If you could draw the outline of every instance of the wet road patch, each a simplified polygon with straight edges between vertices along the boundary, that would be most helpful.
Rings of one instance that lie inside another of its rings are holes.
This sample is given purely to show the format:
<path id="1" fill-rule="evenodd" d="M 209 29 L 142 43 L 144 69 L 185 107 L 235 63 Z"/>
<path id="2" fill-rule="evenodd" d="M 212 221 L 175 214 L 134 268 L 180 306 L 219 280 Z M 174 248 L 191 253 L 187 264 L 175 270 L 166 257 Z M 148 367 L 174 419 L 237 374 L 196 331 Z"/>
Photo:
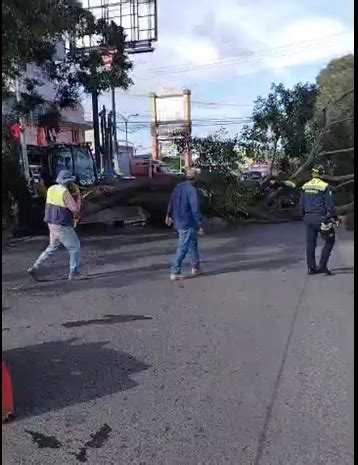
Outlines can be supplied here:
<path id="1" fill-rule="evenodd" d="M 62 445 L 62 443 L 54 436 L 48 436 L 41 433 L 29 430 L 25 430 L 26 433 L 29 434 L 32 438 L 33 443 L 37 444 L 39 448 L 44 448 L 59 449 Z"/>
<path id="2" fill-rule="evenodd" d="M 103 447 L 104 443 L 109 439 L 109 433 L 113 430 L 105 423 L 97 432 L 91 435 L 91 440 L 85 443 L 85 446 L 80 449 L 79 453 L 74 454 L 77 460 L 82 463 L 86 462 L 88 458 L 87 453 L 87 448 L 94 448 L 98 449 Z"/>

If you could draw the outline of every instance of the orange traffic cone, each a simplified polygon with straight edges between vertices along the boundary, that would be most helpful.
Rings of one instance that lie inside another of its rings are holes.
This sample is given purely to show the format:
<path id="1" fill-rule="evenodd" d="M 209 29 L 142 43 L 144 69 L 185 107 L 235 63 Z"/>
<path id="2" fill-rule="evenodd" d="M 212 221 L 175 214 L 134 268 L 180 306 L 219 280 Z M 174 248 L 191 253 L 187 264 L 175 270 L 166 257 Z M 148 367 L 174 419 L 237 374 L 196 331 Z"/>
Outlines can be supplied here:
<path id="1" fill-rule="evenodd" d="M 4 361 L 2 361 L 2 422 L 6 422 L 12 418 L 14 413 L 13 406 L 13 398 L 12 383 L 11 379 L 10 374 Z"/>

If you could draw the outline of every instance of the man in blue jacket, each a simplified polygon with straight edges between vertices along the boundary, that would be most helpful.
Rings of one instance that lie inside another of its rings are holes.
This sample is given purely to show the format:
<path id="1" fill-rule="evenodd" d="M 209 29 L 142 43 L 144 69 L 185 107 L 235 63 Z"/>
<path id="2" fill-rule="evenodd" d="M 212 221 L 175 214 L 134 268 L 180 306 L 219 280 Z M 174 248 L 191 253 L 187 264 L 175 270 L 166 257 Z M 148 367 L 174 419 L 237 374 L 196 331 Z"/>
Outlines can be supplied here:
<path id="1" fill-rule="evenodd" d="M 177 185 L 171 196 L 168 207 L 166 221 L 167 226 L 174 225 L 179 234 L 179 242 L 175 256 L 172 264 L 170 280 L 174 281 L 182 278 L 181 271 L 181 266 L 184 259 L 189 252 L 191 258 L 192 274 L 196 275 L 200 273 L 200 259 L 198 249 L 198 234 L 203 235 L 202 221 L 199 204 L 197 191 L 194 185 L 196 180 L 197 172 L 193 169 L 189 169 L 186 173 L 187 180 Z"/>
<path id="2" fill-rule="evenodd" d="M 329 258 L 335 242 L 335 235 L 334 224 L 338 219 L 332 197 L 332 192 L 328 184 L 321 179 L 325 173 L 324 167 L 321 164 L 312 169 L 312 179 L 303 185 L 300 200 L 300 209 L 306 228 L 306 254 L 308 270 L 308 274 L 324 273 L 328 275 L 332 274 L 327 266 Z M 318 233 L 324 239 L 325 244 L 322 250 L 319 267 L 317 269 L 315 255 Z"/>

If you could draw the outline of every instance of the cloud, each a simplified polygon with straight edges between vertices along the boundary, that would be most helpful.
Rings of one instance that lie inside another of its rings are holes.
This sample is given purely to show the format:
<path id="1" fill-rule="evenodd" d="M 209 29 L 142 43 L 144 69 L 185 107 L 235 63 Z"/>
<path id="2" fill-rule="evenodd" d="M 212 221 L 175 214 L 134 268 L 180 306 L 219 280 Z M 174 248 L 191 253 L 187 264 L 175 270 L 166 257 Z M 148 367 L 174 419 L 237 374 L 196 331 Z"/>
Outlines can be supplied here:
<path id="1" fill-rule="evenodd" d="M 271 0 L 226 0 L 220 3 L 216 0 L 207 0 L 203 2 L 188 0 L 177 2 L 170 0 L 160 0 L 158 24 L 159 28 L 158 42 L 153 53 L 133 56 L 135 66 L 133 74 L 134 85 L 128 94 L 147 94 L 172 89 L 179 90 L 186 87 L 192 89 L 194 95 L 209 101 L 223 101 L 228 90 L 226 83 L 240 76 L 250 76 L 250 89 L 246 89 L 244 95 L 239 87 L 232 89 L 232 98 L 237 101 L 241 98 L 246 103 L 250 103 L 257 94 L 264 91 L 262 81 L 266 84 L 275 79 L 284 81 L 289 77 L 293 83 L 305 78 L 298 68 L 316 64 L 317 72 L 324 62 L 353 50 L 353 28 L 349 18 L 350 0 L 344 0 L 337 6 L 335 0 L 278 0 L 273 4 Z M 149 115 L 150 107 L 148 98 L 133 98 L 118 91 L 118 108 L 123 108 L 127 111 Z M 223 108 L 212 109 L 208 107 L 194 110 L 196 116 L 233 115 L 247 113 L 248 109 Z M 192 68 L 191 72 L 181 73 L 182 66 Z M 110 107 L 110 98 L 106 96 L 106 105 Z M 214 62 L 220 62 L 213 66 L 204 66 Z"/>
<path id="2" fill-rule="evenodd" d="M 297 21 L 293 21 L 290 25 L 283 28 L 273 37 L 273 44 L 278 46 L 286 44 L 303 42 L 293 48 L 292 52 L 288 49 L 282 57 L 274 57 L 267 62 L 268 66 L 273 69 L 280 69 L 300 65 L 304 65 L 340 56 L 353 50 L 353 43 L 354 38 L 353 31 L 346 27 L 339 20 L 323 17 L 309 18 Z"/>
<path id="3" fill-rule="evenodd" d="M 186 61 L 195 64 L 203 64 L 211 62 L 219 59 L 219 54 L 216 46 L 210 40 L 206 39 L 196 38 L 194 42 L 191 37 L 180 37 L 174 45 L 173 49 L 176 54 L 181 61 Z"/>
<path id="4" fill-rule="evenodd" d="M 268 69 L 277 75 L 291 67 L 327 60 L 353 50 L 353 29 L 338 19 L 317 14 L 313 16 L 300 2 L 276 2 L 274 9 L 272 3 L 265 0 L 250 3 L 228 0 L 220 4 L 215 0 L 207 0 L 205 11 L 195 1 L 194 5 L 188 0 L 181 0 L 179 11 L 174 11 L 166 3 L 159 19 L 159 41 L 154 54 L 138 62 L 134 76 L 141 87 L 148 79 L 153 87 L 166 81 L 176 86 L 181 82 L 197 84 L 202 80 L 212 81 L 223 76 L 255 74 Z M 181 72 L 182 66 L 191 67 L 191 72 Z M 214 62 L 213 66 L 209 67 L 204 66 Z"/>

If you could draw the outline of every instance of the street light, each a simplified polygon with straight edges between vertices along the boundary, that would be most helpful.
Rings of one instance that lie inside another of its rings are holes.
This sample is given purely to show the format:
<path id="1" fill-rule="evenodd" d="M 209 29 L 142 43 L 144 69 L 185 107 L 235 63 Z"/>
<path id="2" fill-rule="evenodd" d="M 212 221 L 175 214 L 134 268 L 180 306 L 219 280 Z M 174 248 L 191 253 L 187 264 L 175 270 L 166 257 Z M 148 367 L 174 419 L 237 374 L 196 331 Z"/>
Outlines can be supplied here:
<path id="1" fill-rule="evenodd" d="M 139 114 L 132 114 L 127 116 L 127 117 L 120 113 L 118 113 L 118 117 L 119 116 L 123 119 L 125 126 L 125 131 L 126 149 L 128 155 L 128 125 L 130 118 L 139 116 Z"/>

